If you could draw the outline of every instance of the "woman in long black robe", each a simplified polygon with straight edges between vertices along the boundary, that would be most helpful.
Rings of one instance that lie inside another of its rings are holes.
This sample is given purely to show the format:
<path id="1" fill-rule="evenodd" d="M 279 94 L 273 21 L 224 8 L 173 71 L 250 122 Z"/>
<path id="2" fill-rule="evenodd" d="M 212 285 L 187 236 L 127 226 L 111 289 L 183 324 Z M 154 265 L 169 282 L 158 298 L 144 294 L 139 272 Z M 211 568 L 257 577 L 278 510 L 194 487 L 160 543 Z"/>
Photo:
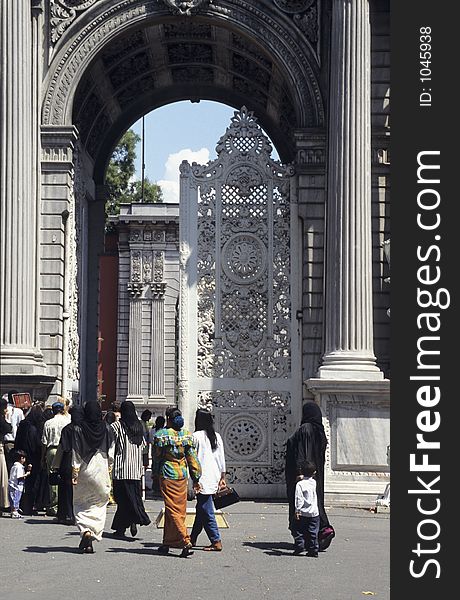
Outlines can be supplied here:
<path id="1" fill-rule="evenodd" d="M 41 440 L 45 418 L 41 405 L 33 405 L 25 418 L 20 422 L 16 433 L 15 444 L 15 450 L 21 450 L 25 452 L 27 463 L 33 465 L 30 474 L 26 479 L 24 486 L 24 492 L 22 496 L 20 506 L 21 510 L 24 515 L 32 515 L 35 511 L 44 509 L 49 502 L 49 495 L 48 476 L 46 470 L 42 468 L 41 459 L 41 455 L 42 447 Z"/>
<path id="2" fill-rule="evenodd" d="M 75 519 L 73 507 L 72 461 L 73 438 L 75 426 L 82 423 L 84 416 L 84 408 L 79 406 L 75 406 L 70 409 L 71 419 L 71 423 L 67 425 L 62 429 L 59 446 L 55 458 L 56 463 L 53 462 L 53 466 L 59 464 L 59 468 L 60 480 L 58 486 L 58 500 L 57 519 L 59 523 L 71 525 L 75 523 Z"/>
<path id="3" fill-rule="evenodd" d="M 287 440 L 286 451 L 285 473 L 289 508 L 289 529 L 292 533 L 295 512 L 294 499 L 298 464 L 306 460 L 314 463 L 316 467 L 316 473 L 315 478 L 317 486 L 318 507 L 320 519 L 320 540 L 322 532 L 327 532 L 330 536 L 329 543 L 333 536 L 333 529 L 330 524 L 324 506 L 324 475 L 325 455 L 327 440 L 322 422 L 322 414 L 318 405 L 313 402 L 308 402 L 303 405 L 301 425 L 293 435 Z M 323 548 L 327 547 L 323 543 Z"/>

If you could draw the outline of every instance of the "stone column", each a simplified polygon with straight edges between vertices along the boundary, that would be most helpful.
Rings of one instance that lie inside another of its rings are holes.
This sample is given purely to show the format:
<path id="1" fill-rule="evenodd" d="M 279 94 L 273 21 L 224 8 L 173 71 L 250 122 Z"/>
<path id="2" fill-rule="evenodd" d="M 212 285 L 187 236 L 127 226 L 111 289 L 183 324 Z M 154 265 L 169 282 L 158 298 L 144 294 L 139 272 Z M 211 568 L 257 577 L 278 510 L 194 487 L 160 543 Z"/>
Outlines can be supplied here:
<path id="1" fill-rule="evenodd" d="M 46 368 L 38 344 L 38 319 L 37 232 L 38 214 L 36 186 L 37 135 L 34 131 L 36 103 L 34 92 L 32 61 L 32 18 L 30 1 L 3 0 L 0 4 L 0 49 L 1 71 L 0 116 L 0 191 L 1 217 L 0 286 L 2 290 L 0 309 L 0 332 L 2 376 L 42 376 Z"/>
<path id="2" fill-rule="evenodd" d="M 319 378 L 370 380 L 383 379 L 383 373 L 377 368 L 373 348 L 372 278 L 371 207 L 370 75 L 370 28 L 368 0 L 333 0 L 331 47 L 331 79 L 329 113 L 328 171 L 326 280 L 325 351 L 319 373 Z"/>
<path id="3" fill-rule="evenodd" d="M 136 402 L 143 402 L 142 387 L 142 298 L 143 284 L 138 282 L 132 282 L 128 284 L 128 288 L 130 295 L 129 330 L 128 374 L 128 395 L 127 399 Z"/>
<path id="4" fill-rule="evenodd" d="M 164 378 L 164 370 L 165 366 L 164 361 L 164 297 L 166 287 L 166 283 L 154 283 L 151 285 L 152 295 L 152 320 L 151 343 L 151 372 L 150 399 L 165 399 Z"/>

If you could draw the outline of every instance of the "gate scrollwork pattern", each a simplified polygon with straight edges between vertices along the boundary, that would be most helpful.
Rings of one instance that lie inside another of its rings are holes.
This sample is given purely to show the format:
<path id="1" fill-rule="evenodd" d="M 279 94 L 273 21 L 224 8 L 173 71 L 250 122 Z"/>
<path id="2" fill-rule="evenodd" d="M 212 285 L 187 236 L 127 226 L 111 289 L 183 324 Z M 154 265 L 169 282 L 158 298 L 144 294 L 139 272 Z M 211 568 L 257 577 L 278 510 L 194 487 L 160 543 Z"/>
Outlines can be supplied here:
<path id="1" fill-rule="evenodd" d="M 232 119 L 231 124 L 217 145 L 218 159 L 205 168 L 194 165 L 194 174 L 201 191 L 198 207 L 198 374 L 203 377 L 233 377 L 244 379 L 251 377 L 288 377 L 290 373 L 290 322 L 291 318 L 289 277 L 290 267 L 289 233 L 290 225 L 290 211 L 288 197 L 290 169 L 270 158 L 272 146 L 252 114 L 244 106 Z"/>
<path id="2" fill-rule="evenodd" d="M 267 484 L 280 483 L 284 481 L 285 442 L 292 428 L 291 399 L 289 392 L 252 391 L 248 392 L 226 391 L 215 391 L 211 392 L 200 392 L 198 397 L 199 407 L 208 409 L 214 414 L 216 427 L 222 434 L 228 460 L 227 471 L 229 482 L 233 484 Z"/>

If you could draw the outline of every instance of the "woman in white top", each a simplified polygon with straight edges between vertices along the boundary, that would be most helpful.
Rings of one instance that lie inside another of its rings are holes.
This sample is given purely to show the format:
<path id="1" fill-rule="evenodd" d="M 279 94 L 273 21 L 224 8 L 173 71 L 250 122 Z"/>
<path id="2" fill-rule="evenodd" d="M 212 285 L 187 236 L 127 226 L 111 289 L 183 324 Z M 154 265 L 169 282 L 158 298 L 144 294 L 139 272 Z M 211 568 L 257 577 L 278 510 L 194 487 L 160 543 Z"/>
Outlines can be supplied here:
<path id="1" fill-rule="evenodd" d="M 195 519 L 190 537 L 192 545 L 196 545 L 197 539 L 203 527 L 211 543 L 205 550 L 214 551 L 222 551 L 221 537 L 214 514 L 213 494 L 226 485 L 225 478 L 225 459 L 222 438 L 214 429 L 212 414 L 204 409 L 197 409 L 195 420 L 195 431 L 193 435 L 197 454 L 202 469 L 202 473 L 199 483 L 200 490 L 196 496 L 197 503 Z"/>

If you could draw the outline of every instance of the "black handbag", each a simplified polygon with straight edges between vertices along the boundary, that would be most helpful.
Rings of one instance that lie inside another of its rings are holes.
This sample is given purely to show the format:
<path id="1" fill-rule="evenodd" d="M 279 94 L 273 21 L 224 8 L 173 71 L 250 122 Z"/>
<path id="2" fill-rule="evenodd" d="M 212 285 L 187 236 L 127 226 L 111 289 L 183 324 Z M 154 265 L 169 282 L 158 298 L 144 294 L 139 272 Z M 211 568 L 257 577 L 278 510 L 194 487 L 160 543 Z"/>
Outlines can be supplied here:
<path id="1" fill-rule="evenodd" d="M 215 508 L 219 510 L 226 507 L 236 503 L 240 501 L 240 497 L 234 488 L 226 486 L 213 495 L 213 499 Z"/>

